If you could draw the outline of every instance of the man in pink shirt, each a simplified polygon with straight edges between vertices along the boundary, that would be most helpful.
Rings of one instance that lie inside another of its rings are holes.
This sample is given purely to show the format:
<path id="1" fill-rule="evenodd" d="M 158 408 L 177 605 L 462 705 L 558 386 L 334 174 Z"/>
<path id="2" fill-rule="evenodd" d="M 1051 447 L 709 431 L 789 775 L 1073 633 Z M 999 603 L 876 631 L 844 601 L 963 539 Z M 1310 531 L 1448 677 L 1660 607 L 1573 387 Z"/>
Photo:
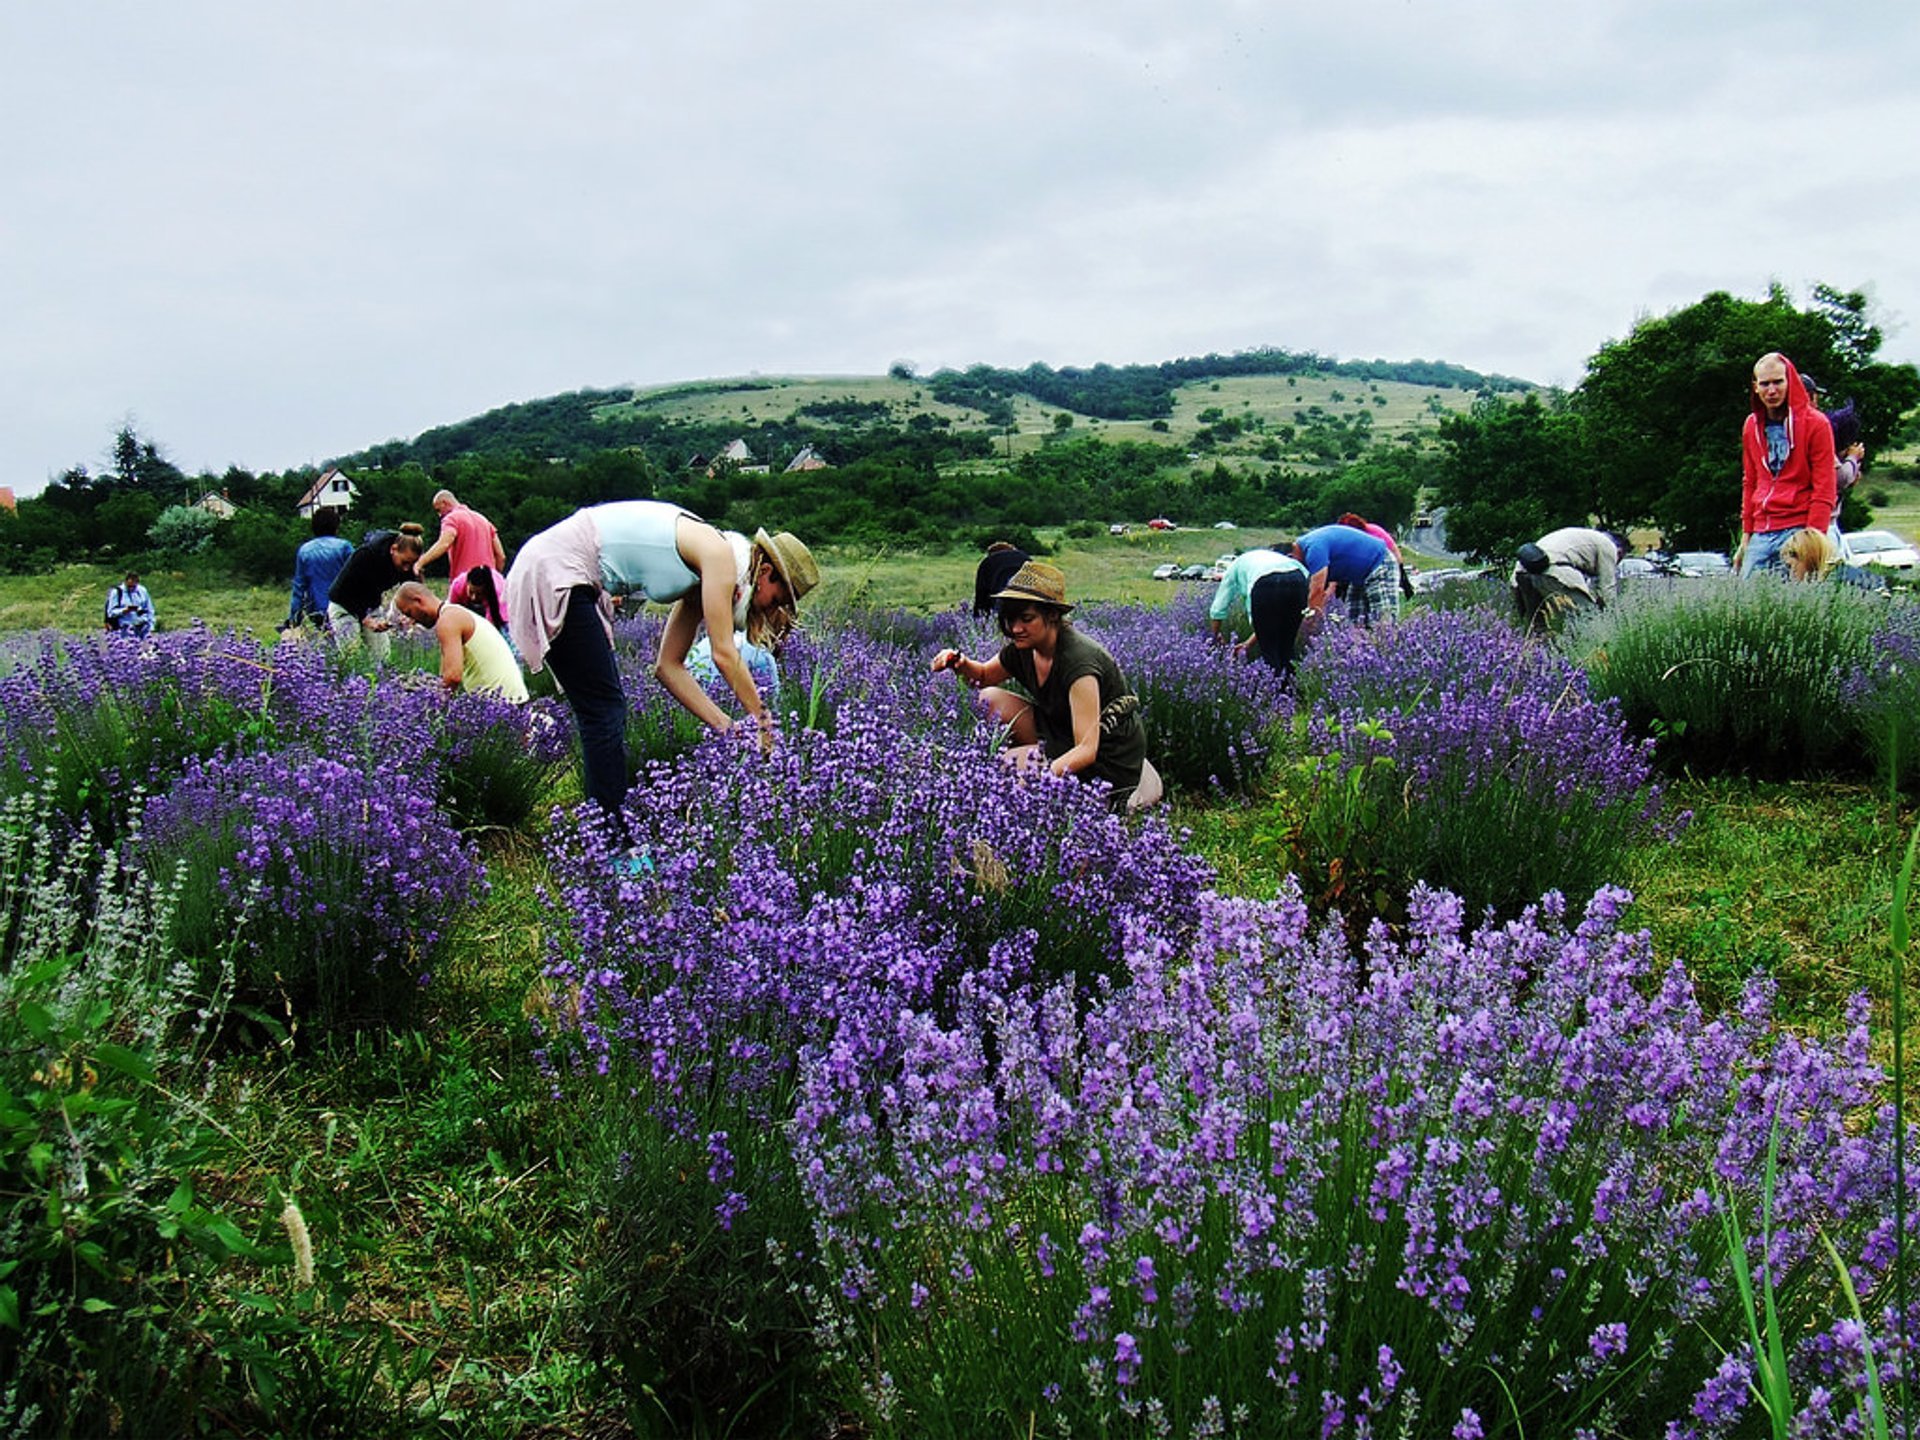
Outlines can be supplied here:
<path id="1" fill-rule="evenodd" d="M 419 559 L 415 573 L 424 574 L 426 565 L 448 554 L 450 574 L 463 577 L 475 566 L 490 567 L 499 572 L 506 569 L 505 551 L 495 527 L 484 515 L 459 503 L 451 491 L 442 489 L 433 496 L 432 505 L 442 521 L 437 541 Z"/>

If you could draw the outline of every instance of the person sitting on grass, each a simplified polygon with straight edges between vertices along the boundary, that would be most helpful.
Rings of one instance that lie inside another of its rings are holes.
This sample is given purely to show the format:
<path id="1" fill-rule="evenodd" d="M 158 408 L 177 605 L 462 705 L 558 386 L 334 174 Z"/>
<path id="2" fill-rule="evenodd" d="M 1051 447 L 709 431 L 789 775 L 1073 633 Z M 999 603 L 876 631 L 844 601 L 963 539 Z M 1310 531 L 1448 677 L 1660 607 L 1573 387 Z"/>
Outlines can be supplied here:
<path id="1" fill-rule="evenodd" d="M 460 605 L 443 602 L 418 581 L 409 581 L 398 587 L 394 607 L 413 623 L 433 630 L 441 649 L 441 682 L 447 689 L 494 695 L 516 704 L 525 703 L 530 696 L 518 663 L 499 630 L 485 618 Z"/>
<path id="2" fill-rule="evenodd" d="M 1146 758 L 1147 735 L 1138 700 L 1105 648 L 1079 633 L 1066 618 L 1074 607 L 1066 602 L 1063 572 L 1046 562 L 1030 561 L 995 595 L 999 628 L 1008 641 L 989 661 L 970 659 L 956 649 L 943 649 L 932 659 L 932 672 L 950 670 L 963 682 L 981 691 L 983 701 L 1009 732 L 1014 748 L 1008 758 L 1023 767 L 1044 760 L 1054 775 L 1079 774 L 1109 781 L 1112 806 L 1129 811 L 1155 803 L 1161 796 L 1160 780 Z"/>
<path id="3" fill-rule="evenodd" d="M 135 571 L 128 571 L 122 584 L 111 587 L 105 605 L 105 628 L 111 632 L 142 638 L 151 635 L 157 622 L 156 611 L 150 594 Z"/>

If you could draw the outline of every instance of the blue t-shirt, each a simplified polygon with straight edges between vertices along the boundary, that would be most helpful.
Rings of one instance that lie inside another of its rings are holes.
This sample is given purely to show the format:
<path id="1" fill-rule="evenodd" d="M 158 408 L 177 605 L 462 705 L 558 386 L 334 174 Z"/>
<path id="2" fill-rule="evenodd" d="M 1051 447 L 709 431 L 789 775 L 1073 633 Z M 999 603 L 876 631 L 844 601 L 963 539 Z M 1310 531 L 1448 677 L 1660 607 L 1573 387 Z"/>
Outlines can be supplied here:
<path id="1" fill-rule="evenodd" d="M 1326 569 L 1330 583 L 1361 585 L 1389 553 L 1385 543 L 1364 531 L 1344 525 L 1334 524 L 1313 529 L 1297 538 L 1305 566 L 1310 575 Z"/>
<path id="2" fill-rule="evenodd" d="M 1779 474 L 1791 452 L 1791 443 L 1787 424 L 1784 419 L 1779 421 L 1769 420 L 1764 422 L 1766 442 L 1766 461 L 1769 471 L 1775 475 Z"/>

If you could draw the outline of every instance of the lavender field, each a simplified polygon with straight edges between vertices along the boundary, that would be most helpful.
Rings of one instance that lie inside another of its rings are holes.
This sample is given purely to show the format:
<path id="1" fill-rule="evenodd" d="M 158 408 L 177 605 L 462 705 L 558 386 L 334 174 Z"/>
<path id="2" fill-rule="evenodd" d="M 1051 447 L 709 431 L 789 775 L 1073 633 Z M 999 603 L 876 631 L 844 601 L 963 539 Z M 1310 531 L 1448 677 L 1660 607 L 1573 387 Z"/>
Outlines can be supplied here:
<path id="1" fill-rule="evenodd" d="M 1097 785 L 1012 772 L 970 693 L 926 669 L 937 647 L 997 644 L 967 615 L 850 611 L 813 623 L 784 654 L 773 751 L 696 729 L 647 675 L 658 620 L 623 627 L 637 868 L 574 806 L 571 718 L 551 697 L 520 708 L 441 694 L 423 654 L 368 674 L 325 649 L 186 629 L 138 643 L 48 634 L 14 640 L 0 670 L 0 1415 L 20 1434 L 1581 1436 L 1901 1434 L 1912 1311 L 1904 1266 L 1913 1202 L 1895 1047 L 1905 998 L 1884 967 L 1812 1024 L 1765 969 L 1709 976 L 1634 924 L 1627 884 L 1689 833 L 1672 759 L 1789 784 L 1801 724 L 1900 807 L 1913 677 L 1910 616 L 1754 588 L 1737 602 L 1652 595 L 1550 645 L 1473 605 L 1327 631 L 1290 692 L 1206 640 L 1202 597 L 1078 612 L 1137 687 L 1172 803 L 1132 820 L 1111 814 Z M 1649 683 L 1702 643 L 1724 662 L 1696 684 Z M 1742 661 L 1743 625 L 1773 640 Z"/>

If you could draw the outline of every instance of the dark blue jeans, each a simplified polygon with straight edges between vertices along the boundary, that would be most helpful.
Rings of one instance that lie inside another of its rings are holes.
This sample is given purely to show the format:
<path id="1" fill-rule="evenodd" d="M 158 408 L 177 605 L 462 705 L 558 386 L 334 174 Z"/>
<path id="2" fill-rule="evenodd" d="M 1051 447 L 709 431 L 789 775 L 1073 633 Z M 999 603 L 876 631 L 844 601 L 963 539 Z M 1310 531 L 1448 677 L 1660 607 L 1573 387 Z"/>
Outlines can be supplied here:
<path id="1" fill-rule="evenodd" d="M 1294 649 L 1310 590 L 1308 577 L 1300 571 L 1284 570 L 1263 575 L 1253 583 L 1249 596 L 1249 613 L 1261 659 L 1284 678 L 1290 676 Z"/>
<path id="2" fill-rule="evenodd" d="M 580 737 L 586 796 L 599 804 L 617 826 L 629 785 L 626 747 L 627 704 L 616 658 L 597 611 L 598 589 L 579 585 L 571 591 L 564 623 L 549 645 L 545 658 L 575 715 Z"/>

